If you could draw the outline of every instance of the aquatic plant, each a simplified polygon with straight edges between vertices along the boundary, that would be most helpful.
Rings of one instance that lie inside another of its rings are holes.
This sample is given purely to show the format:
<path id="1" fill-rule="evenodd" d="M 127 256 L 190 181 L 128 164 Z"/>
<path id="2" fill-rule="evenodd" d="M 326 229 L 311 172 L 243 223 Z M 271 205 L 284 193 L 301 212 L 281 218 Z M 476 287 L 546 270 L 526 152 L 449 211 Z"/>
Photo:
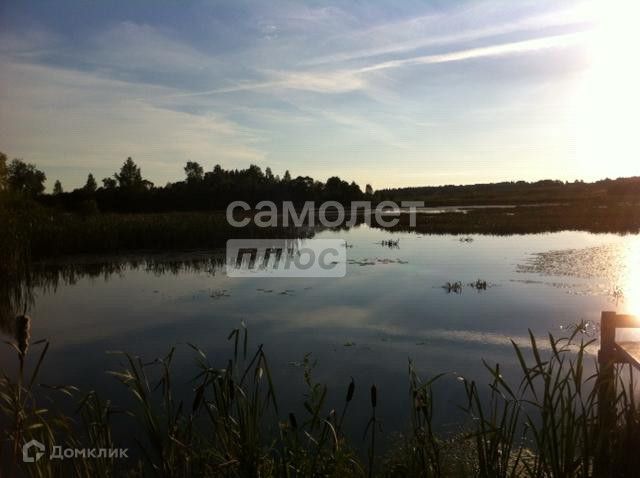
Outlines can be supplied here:
<path id="1" fill-rule="evenodd" d="M 409 361 L 409 394 L 410 418 L 406 431 L 388 447 L 379 440 L 382 431 L 376 410 L 387 392 L 372 384 L 369 388 L 370 417 L 364 431 L 366 451 L 363 457 L 344 430 L 358 388 L 352 378 L 340 407 L 330 406 L 327 386 L 313 380 L 314 361 L 308 353 L 300 364 L 307 389 L 303 402 L 304 414 L 286 413 L 280 407 L 266 354 L 262 345 L 251 351 L 247 328 L 234 329 L 228 337 L 233 353 L 223 367 L 215 366 L 197 346 L 188 344 L 198 363 L 189 396 L 177 395 L 173 385 L 175 377 L 171 367 L 178 349 L 172 348 L 166 356 L 149 362 L 121 351 L 122 369 L 110 372 L 130 393 L 132 405 L 122 411 L 93 391 L 83 395 L 74 387 L 49 387 L 44 390 L 77 400 L 76 414 L 72 417 L 38 405 L 46 399 L 59 403 L 40 389 L 37 378 L 45 360 L 48 342 L 28 344 L 28 320 L 21 318 L 13 344 L 18 360 L 18 372 L 14 378 L 5 370 L 0 381 L 0 464 L 8 476 L 149 476 L 296 477 L 329 476 L 439 477 L 456 476 L 507 477 L 566 477 L 635 476 L 640 460 L 635 451 L 640 443 L 640 414 L 635 401 L 633 375 L 621 367 L 612 368 L 612 381 L 599 370 L 587 377 L 585 365 L 593 339 L 584 339 L 580 323 L 564 338 L 548 337 L 548 347 L 541 348 L 531 332 L 529 348 L 513 345 L 516 362 L 520 365 L 520 377 L 512 384 L 505 379 L 499 364 L 484 363 L 489 379 L 487 385 L 460 376 L 461 406 L 469 419 L 454 436 L 440 436 L 434 423 L 439 411 L 433 386 L 443 375 L 423 381 Z M 50 449 L 55 444 L 78 448 L 114 448 L 113 416 L 128 420 L 127 428 L 139 446 L 130 460 L 119 461 L 107 456 L 96 459 L 51 460 L 45 457 L 34 463 L 21 462 L 21 445 L 34 438 Z M 613 408 L 600 409 L 605 391 L 616 391 L 608 397 Z M 27 358 L 38 349 L 37 360 L 28 367 Z"/>
<path id="2" fill-rule="evenodd" d="M 390 239 L 386 240 L 384 240 L 380 241 L 380 245 L 384 246 L 382 247 L 395 248 L 399 248 L 399 239 L 396 240 Z"/>
<path id="3" fill-rule="evenodd" d="M 443 285 L 443 289 L 448 293 L 450 293 L 461 294 L 463 290 L 463 286 L 462 282 L 458 281 L 454 282 L 447 282 L 447 283 Z"/>
<path id="4" fill-rule="evenodd" d="M 482 290 L 486 290 L 488 286 L 488 284 L 486 280 L 478 279 L 476 281 L 468 284 L 470 288 L 471 287 L 479 291 Z"/>

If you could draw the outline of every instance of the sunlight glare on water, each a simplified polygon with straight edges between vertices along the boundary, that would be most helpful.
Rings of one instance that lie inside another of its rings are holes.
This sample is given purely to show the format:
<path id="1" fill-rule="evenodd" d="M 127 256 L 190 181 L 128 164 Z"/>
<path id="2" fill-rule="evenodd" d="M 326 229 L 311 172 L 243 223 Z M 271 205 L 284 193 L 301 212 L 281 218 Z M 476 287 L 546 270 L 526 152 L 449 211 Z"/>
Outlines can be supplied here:
<path id="1" fill-rule="evenodd" d="M 630 242 L 627 250 L 625 259 L 626 273 L 624 279 L 624 283 L 622 292 L 624 296 L 624 301 L 620 304 L 619 311 L 630 314 L 640 315 L 640 237 L 635 237 Z"/>

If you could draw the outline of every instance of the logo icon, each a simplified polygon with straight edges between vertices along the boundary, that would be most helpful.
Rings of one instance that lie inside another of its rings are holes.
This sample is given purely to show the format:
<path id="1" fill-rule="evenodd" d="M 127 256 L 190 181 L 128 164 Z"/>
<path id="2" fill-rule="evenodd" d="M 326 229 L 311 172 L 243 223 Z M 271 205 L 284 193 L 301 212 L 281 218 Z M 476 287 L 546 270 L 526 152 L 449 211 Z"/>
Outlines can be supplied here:
<path id="1" fill-rule="evenodd" d="M 23 462 L 30 463 L 37 462 L 44 454 L 45 449 L 45 445 L 38 441 L 34 439 L 24 444 L 22 450 Z M 35 456 L 32 456 L 31 451 L 33 449 L 35 449 Z"/>

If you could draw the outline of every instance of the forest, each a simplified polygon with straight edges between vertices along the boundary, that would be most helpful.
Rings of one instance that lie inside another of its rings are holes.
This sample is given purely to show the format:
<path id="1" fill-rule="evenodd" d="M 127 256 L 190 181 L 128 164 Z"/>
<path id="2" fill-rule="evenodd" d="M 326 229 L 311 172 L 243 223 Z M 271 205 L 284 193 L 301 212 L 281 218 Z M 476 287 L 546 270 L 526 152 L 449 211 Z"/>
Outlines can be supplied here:
<path id="1" fill-rule="evenodd" d="M 158 187 L 143 176 L 141 169 L 131 157 L 127 158 L 118 171 L 98 182 L 92 173 L 88 173 L 86 183 L 81 187 L 66 192 L 60 180 L 55 180 L 51 193 L 45 194 L 47 175 L 35 165 L 19 159 L 8 160 L 7 155 L 0 153 L 0 190 L 8 191 L 32 198 L 44 205 L 64 210 L 84 213 L 107 212 L 121 212 L 125 213 L 148 212 L 207 211 L 224 210 L 230 202 L 241 200 L 253 205 L 265 199 L 276 202 L 289 201 L 300 204 L 306 201 L 318 202 L 333 200 L 345 204 L 352 201 L 367 200 L 377 203 L 384 200 L 400 202 L 404 200 L 424 201 L 426 206 L 458 205 L 575 203 L 587 200 L 605 202 L 635 199 L 640 193 L 640 177 L 605 179 L 590 183 L 579 180 L 568 182 L 558 180 L 516 181 L 487 184 L 430 186 L 398 188 L 383 188 L 376 191 L 368 183 L 363 190 L 354 180 L 350 182 L 333 175 L 324 182 L 308 176 L 292 177 L 288 170 L 281 177 L 273 173 L 271 167 L 262 168 L 253 164 L 244 169 L 225 169 L 217 163 L 210 172 L 197 162 L 187 161 L 184 167 L 184 178 Z"/>

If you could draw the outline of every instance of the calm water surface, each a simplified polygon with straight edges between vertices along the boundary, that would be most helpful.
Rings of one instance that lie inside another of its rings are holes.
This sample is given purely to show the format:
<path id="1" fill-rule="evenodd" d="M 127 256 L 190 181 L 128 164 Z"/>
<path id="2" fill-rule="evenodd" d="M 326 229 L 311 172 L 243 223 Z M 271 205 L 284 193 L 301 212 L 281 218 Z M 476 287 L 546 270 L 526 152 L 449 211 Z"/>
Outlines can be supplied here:
<path id="1" fill-rule="evenodd" d="M 640 236 L 595 235 L 579 232 L 499 237 L 475 235 L 464 241 L 455 236 L 426 236 L 409 233 L 390 233 L 364 226 L 347 231 L 319 233 L 317 238 L 343 238 L 349 243 L 347 277 L 338 279 L 228 278 L 220 268 L 185 268 L 164 273 L 128 266 L 119 273 L 93 278 L 80 276 L 74 283 L 60 283 L 57 288 L 38 289 L 32 310 L 32 339 L 47 338 L 52 346 L 43 374 L 45 383 L 71 383 L 108 393 L 116 401 L 123 396 L 122 386 L 104 372 L 118 367 L 119 359 L 105 351 L 122 349 L 150 359 L 163 355 L 173 345 L 178 345 L 175 386 L 187 391 L 193 386 L 188 380 L 195 375 L 195 356 L 184 344 L 195 343 L 207 353 L 215 365 L 223 366 L 233 350 L 226 338 L 230 330 L 244 322 L 249 330 L 250 345 L 264 344 L 284 411 L 296 409 L 305 392 L 300 362 L 308 352 L 315 361 L 314 378 L 329 385 L 330 397 L 338 407 L 351 377 L 356 378 L 356 402 L 361 402 L 351 417 L 353 429 L 365 428 L 368 411 L 368 386 L 377 384 L 383 425 L 388 430 L 402 429 L 406 421 L 408 358 L 413 360 L 424 377 L 441 372 L 450 372 L 438 385 L 440 421 L 444 428 L 455 421 L 457 406 L 463 402 L 461 385 L 456 374 L 488 382 L 480 359 L 500 363 L 506 374 L 512 374 L 516 366 L 510 340 L 527 345 L 527 328 L 542 338 L 549 332 L 562 336 L 562 327 L 584 320 L 597 324 L 601 310 L 635 311 L 640 284 Z M 461 294 L 449 293 L 442 286 L 447 282 L 473 283 L 479 278 L 488 282 L 487 291 L 465 286 Z M 400 239 L 398 248 L 383 247 L 381 240 Z M 5 365 L 16 360 L 4 349 L 0 358 Z"/>

